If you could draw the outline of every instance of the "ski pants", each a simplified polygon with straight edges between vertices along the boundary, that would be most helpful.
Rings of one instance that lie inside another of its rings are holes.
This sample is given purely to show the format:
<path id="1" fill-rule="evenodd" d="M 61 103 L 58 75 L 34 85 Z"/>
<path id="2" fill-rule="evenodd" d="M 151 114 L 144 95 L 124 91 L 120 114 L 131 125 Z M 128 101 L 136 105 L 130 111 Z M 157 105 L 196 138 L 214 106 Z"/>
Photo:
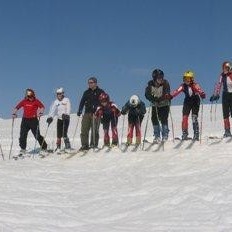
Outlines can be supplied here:
<path id="1" fill-rule="evenodd" d="M 133 137 L 133 133 L 135 128 L 136 142 L 138 144 L 142 143 L 141 142 L 141 124 L 143 119 L 143 115 L 137 116 L 132 116 L 128 115 L 128 126 L 127 141 L 128 143 L 132 143 Z"/>
<path id="2" fill-rule="evenodd" d="M 99 138 L 99 120 L 94 117 L 92 113 L 85 113 L 83 116 L 81 124 L 81 141 L 82 147 L 89 147 L 89 132 L 91 129 L 91 133 L 90 146 L 92 147 L 96 147 L 98 146 Z"/>
<path id="3" fill-rule="evenodd" d="M 118 134 L 117 127 L 118 121 L 118 117 L 111 117 L 113 118 L 105 119 L 104 118 L 102 119 L 104 134 L 104 145 L 110 145 L 110 142 L 109 129 L 111 125 L 112 137 L 112 144 L 113 144 L 117 145 L 118 143 Z"/>
<path id="4" fill-rule="evenodd" d="M 20 133 L 19 144 L 21 149 L 25 150 L 27 145 L 27 139 L 28 133 L 31 129 L 31 131 L 35 138 L 39 143 L 42 148 L 43 149 L 47 149 L 47 145 L 46 141 L 45 141 L 43 136 L 41 136 L 39 128 L 39 122 L 38 118 L 22 118 L 20 129 Z"/>
<path id="5" fill-rule="evenodd" d="M 169 111 L 170 107 L 169 106 L 157 107 L 153 106 L 152 109 L 152 118 L 151 118 L 153 126 L 155 126 L 159 125 L 159 121 L 160 121 L 162 125 L 168 125 L 168 119 Z"/>
<path id="6" fill-rule="evenodd" d="M 229 119 L 230 115 L 232 118 L 232 93 L 227 92 L 223 92 L 222 97 L 222 107 L 224 123 L 224 128 L 226 129 L 230 129 L 230 123 Z"/>
<path id="7" fill-rule="evenodd" d="M 70 147 L 68 135 L 67 136 L 70 120 L 70 119 L 69 118 L 62 120 L 63 119 L 58 119 L 57 122 L 57 147 L 59 147 L 60 149 L 61 143 L 61 138 L 63 137 L 65 143 L 65 147 L 68 148 Z"/>
<path id="8" fill-rule="evenodd" d="M 188 130 L 188 118 L 190 114 L 191 111 L 192 113 L 193 124 L 194 122 L 198 123 L 197 120 L 199 112 L 200 104 L 200 97 L 197 95 L 187 98 L 185 98 L 182 111 L 183 118 L 182 119 L 182 130 Z"/>

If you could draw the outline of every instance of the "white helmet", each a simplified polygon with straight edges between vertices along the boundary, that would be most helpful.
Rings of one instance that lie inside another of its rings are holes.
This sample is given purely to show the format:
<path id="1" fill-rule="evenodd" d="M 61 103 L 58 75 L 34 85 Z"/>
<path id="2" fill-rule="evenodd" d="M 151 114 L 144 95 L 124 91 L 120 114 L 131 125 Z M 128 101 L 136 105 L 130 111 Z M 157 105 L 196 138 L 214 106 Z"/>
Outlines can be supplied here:
<path id="1" fill-rule="evenodd" d="M 57 88 L 56 93 L 56 94 L 60 94 L 64 93 L 64 91 L 63 87 L 59 87 L 61 88 Z"/>
<path id="2" fill-rule="evenodd" d="M 129 101 L 132 106 L 135 107 L 139 104 L 140 100 L 138 96 L 137 95 L 133 95 L 130 97 L 130 101 Z"/>

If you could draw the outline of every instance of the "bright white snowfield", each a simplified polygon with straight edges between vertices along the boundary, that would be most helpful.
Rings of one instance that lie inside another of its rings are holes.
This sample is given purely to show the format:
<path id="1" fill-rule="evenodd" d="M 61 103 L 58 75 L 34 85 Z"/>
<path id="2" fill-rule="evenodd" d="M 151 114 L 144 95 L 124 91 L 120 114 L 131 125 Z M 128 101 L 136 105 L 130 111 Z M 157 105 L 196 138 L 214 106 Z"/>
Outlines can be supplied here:
<path id="1" fill-rule="evenodd" d="M 173 134 L 171 121 L 169 120 L 170 133 L 169 140 L 165 145 L 164 150 L 155 151 L 157 145 L 153 146 L 150 151 L 142 151 L 141 147 L 137 152 L 127 152 L 123 153 L 117 148 L 108 153 L 104 151 L 96 152 L 91 151 L 85 156 L 81 157 L 77 155 L 70 159 L 65 159 L 66 155 L 60 156 L 53 154 L 43 160 L 37 156 L 16 161 L 8 159 L 9 149 L 11 142 L 11 120 L 0 120 L 0 141 L 5 157 L 5 161 L 0 160 L 0 180 L 1 184 L 0 203 L 0 232 L 117 232 L 184 231 L 205 232 L 232 231 L 232 142 L 215 140 L 209 140 L 208 137 L 213 135 L 222 136 L 223 132 L 221 105 L 217 105 L 216 115 L 214 107 L 212 122 L 210 116 L 210 105 L 204 105 L 203 112 L 203 126 L 202 143 L 196 142 L 190 149 L 186 149 L 191 142 L 187 141 L 178 149 L 174 149 L 178 141 L 172 142 Z M 171 110 L 174 126 L 175 137 L 181 135 L 181 129 L 182 106 L 172 106 Z M 72 114 L 69 135 L 72 144 L 75 149 L 81 147 L 79 138 L 81 121 L 79 121 L 77 133 L 73 142 L 74 131 L 77 124 L 77 116 Z M 21 118 L 15 120 L 12 156 L 19 151 L 18 141 Z M 51 148 L 55 148 L 56 134 L 56 119 L 49 128 L 46 140 Z M 28 145 L 28 151 L 33 151 L 35 144 L 34 138 L 29 132 Z M 45 115 L 40 121 L 41 134 L 44 135 L 47 127 Z M 153 141 L 150 117 L 146 139 Z M 123 116 L 119 121 L 119 137 L 121 142 Z M 123 136 L 123 143 L 126 138 L 127 116 Z M 189 135 L 192 136 L 192 126 L 190 117 L 189 122 Z M 144 135 L 147 116 L 145 116 L 142 129 Z M 201 123 L 201 110 L 198 117 Z M 102 136 L 99 144 L 102 145 Z M 145 144 L 145 149 L 150 145 Z"/>

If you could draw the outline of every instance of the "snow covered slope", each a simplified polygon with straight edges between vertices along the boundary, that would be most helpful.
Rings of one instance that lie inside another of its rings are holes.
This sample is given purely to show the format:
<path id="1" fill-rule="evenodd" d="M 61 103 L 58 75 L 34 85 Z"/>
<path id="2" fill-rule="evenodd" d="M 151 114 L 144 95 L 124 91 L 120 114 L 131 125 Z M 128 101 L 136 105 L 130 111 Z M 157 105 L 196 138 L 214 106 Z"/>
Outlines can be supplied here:
<path id="1" fill-rule="evenodd" d="M 232 142 L 225 140 L 209 140 L 208 136 L 214 135 L 221 136 L 223 132 L 221 106 L 217 105 L 216 114 L 214 105 L 212 119 L 210 115 L 210 105 L 204 105 L 203 112 L 203 126 L 202 143 L 197 142 L 189 149 L 190 140 L 175 150 L 178 141 L 172 142 L 173 135 L 172 124 L 170 120 L 170 138 L 162 150 L 156 151 L 155 145 L 148 151 L 127 152 L 123 153 L 117 148 L 108 153 L 101 151 L 96 153 L 91 151 L 85 156 L 81 157 L 75 156 L 67 160 L 62 156 L 52 155 L 44 159 L 39 159 L 37 156 L 16 161 L 7 159 L 11 142 L 11 120 L 0 121 L 0 132 L 1 144 L 6 160 L 0 162 L 0 181 L 1 185 L 0 204 L 0 231 L 9 232 L 13 231 L 22 232 L 77 232 L 115 232 L 186 231 L 232 231 L 232 151 Z M 181 135 L 181 106 L 173 106 L 170 111 L 173 119 L 174 137 Z M 74 141 L 73 136 L 77 121 L 77 117 L 72 115 L 69 135 L 74 148 L 79 148 L 80 120 L 78 124 L 78 129 Z M 14 124 L 13 143 L 13 154 L 18 153 L 18 140 L 20 124 L 20 119 L 17 119 Z M 55 122 L 48 131 L 47 140 L 51 148 L 55 147 Z M 33 150 L 35 142 L 30 133 L 28 141 L 28 150 Z M 152 127 L 149 119 L 148 130 L 146 139 L 152 141 Z M 44 134 L 46 130 L 45 116 L 41 120 L 41 133 Z M 119 121 L 119 133 L 121 137 L 123 117 Z M 125 123 L 122 140 L 125 141 L 127 124 Z M 145 116 L 143 124 L 143 132 L 146 121 Z M 190 136 L 192 131 L 190 117 Z M 201 121 L 201 111 L 198 119 Z"/>

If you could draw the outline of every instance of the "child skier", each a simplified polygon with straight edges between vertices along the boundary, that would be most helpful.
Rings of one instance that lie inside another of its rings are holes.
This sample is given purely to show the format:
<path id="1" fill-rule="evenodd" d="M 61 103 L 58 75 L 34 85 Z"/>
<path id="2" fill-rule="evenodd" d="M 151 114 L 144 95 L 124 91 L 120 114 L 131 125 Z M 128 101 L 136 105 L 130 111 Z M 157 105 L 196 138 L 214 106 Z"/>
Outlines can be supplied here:
<path id="1" fill-rule="evenodd" d="M 143 119 L 146 112 L 146 108 L 144 102 L 141 101 L 137 95 L 132 95 L 129 100 L 123 107 L 121 112 L 123 116 L 124 115 L 128 113 L 128 125 L 127 144 L 128 146 L 132 144 L 133 136 L 133 131 L 135 127 L 136 139 L 136 145 L 142 144 L 141 143 L 141 124 Z"/>
<path id="2" fill-rule="evenodd" d="M 192 121 L 193 129 L 194 133 L 193 140 L 199 141 L 199 129 L 198 116 L 200 105 L 200 96 L 203 100 L 206 96 L 200 85 L 195 82 L 194 79 L 194 73 L 191 71 L 186 71 L 183 76 L 183 83 L 180 85 L 178 89 L 174 90 L 171 94 L 172 95 L 167 95 L 167 98 L 172 99 L 172 98 L 177 96 L 179 93 L 184 92 L 185 96 L 184 102 L 183 104 L 183 108 L 182 115 L 183 113 L 182 120 L 182 140 L 187 140 L 188 138 L 188 118 L 191 111 L 192 111 Z"/>
<path id="3" fill-rule="evenodd" d="M 56 115 L 58 116 L 57 125 L 57 143 L 56 141 L 57 147 L 57 153 L 58 155 L 61 151 L 60 152 L 61 146 L 61 138 L 63 137 L 65 145 L 65 148 L 66 152 L 70 152 L 71 147 L 67 133 L 68 133 L 68 129 L 70 120 L 70 116 L 71 106 L 69 98 L 65 97 L 64 93 L 64 89 L 61 87 L 56 90 L 56 96 L 57 98 L 53 103 L 50 109 L 49 116 L 47 119 L 48 126 L 52 123 L 54 116 Z"/>
<path id="4" fill-rule="evenodd" d="M 120 111 L 116 105 L 116 104 L 111 101 L 110 100 L 109 95 L 106 93 L 101 93 L 99 97 L 100 106 L 97 107 L 95 114 L 95 116 L 98 120 L 99 121 L 100 120 L 103 125 L 104 135 L 104 146 L 110 146 L 110 142 L 109 129 L 111 125 L 112 137 L 112 146 L 117 146 L 118 144 L 118 132 L 117 130 L 118 118 L 120 115 Z"/>
<path id="5" fill-rule="evenodd" d="M 164 79 L 164 73 L 163 71 L 159 69 L 155 69 L 152 73 L 152 80 L 149 81 L 147 86 L 145 90 L 145 96 L 150 102 L 152 106 L 152 114 L 151 118 L 153 126 L 154 134 L 154 143 L 159 143 L 162 136 L 162 141 L 166 141 L 168 138 L 169 130 L 168 123 L 168 119 L 170 107 L 170 100 L 165 98 L 165 94 L 170 94 L 170 87 L 169 83 L 165 77 Z"/>
<path id="6" fill-rule="evenodd" d="M 211 102 L 218 101 L 218 100 L 220 96 L 221 87 L 223 88 L 222 97 L 222 109 L 223 113 L 224 125 L 225 132 L 223 136 L 226 137 L 231 137 L 230 125 L 229 116 L 232 116 L 232 66 L 231 62 L 225 61 L 222 65 L 222 72 L 219 78 L 219 80 L 214 91 L 214 93 L 210 98 L 210 100 Z"/>

